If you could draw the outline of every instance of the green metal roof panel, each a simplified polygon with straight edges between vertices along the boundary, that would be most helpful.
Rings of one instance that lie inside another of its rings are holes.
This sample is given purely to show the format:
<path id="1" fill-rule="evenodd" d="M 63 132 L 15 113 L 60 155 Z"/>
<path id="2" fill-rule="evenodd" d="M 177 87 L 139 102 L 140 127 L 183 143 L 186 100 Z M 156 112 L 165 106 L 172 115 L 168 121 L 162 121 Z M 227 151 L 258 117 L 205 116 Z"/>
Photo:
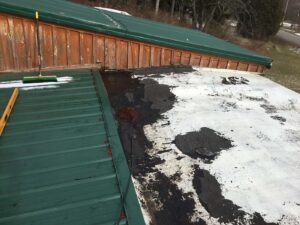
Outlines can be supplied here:
<path id="1" fill-rule="evenodd" d="M 210 54 L 240 59 L 240 60 L 251 61 L 263 64 L 269 65 L 272 61 L 270 58 L 260 55 L 252 51 L 242 48 L 239 46 L 200 31 L 167 24 L 120 14 L 112 12 L 106 11 L 105 13 L 123 24 L 123 26 L 126 26 L 127 30 L 138 37 L 142 40 L 145 39 L 145 41 L 156 40 L 158 44 L 170 45 L 172 47 L 177 47 L 183 49 L 194 51 L 198 51 Z"/>
<path id="2" fill-rule="evenodd" d="M 122 210 L 125 209 L 126 217 L 119 224 L 143 225 L 144 223 L 140 208 L 131 179 L 110 107 L 103 83 L 99 72 L 88 70 L 71 70 L 51 72 L 60 76 L 69 76 L 74 79 L 68 84 L 59 84 L 57 88 L 45 89 L 21 90 L 3 135 L 0 140 L 0 225 L 46 225 L 51 224 L 68 225 L 85 224 L 114 225 L 118 219 Z M 5 105 L 13 89 L 0 89 L 0 106 Z M 0 76 L 0 82 L 6 80 L 18 80 L 29 73 Z M 112 157 L 108 152 L 109 146 L 112 152 Z"/>
<path id="3" fill-rule="evenodd" d="M 34 18 L 34 13 L 37 9 L 40 13 L 40 19 L 47 22 L 51 22 L 73 27 L 117 36 L 176 48 L 233 58 L 265 65 L 269 67 L 273 61 L 269 58 L 261 55 L 205 33 L 196 30 L 188 29 L 166 24 L 140 18 L 97 9 L 61 0 L 42 0 L 38 1 L 34 0 L 0 0 L 0 11 L 19 15 Z"/>

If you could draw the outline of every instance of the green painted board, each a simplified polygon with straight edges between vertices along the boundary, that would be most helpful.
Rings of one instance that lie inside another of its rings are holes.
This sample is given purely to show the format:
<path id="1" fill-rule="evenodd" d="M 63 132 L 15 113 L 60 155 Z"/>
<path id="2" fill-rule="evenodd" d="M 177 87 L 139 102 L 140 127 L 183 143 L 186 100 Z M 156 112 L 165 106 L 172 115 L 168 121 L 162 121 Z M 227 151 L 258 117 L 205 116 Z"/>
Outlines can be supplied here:
<path id="1" fill-rule="evenodd" d="M 144 221 L 124 155 L 103 83 L 99 71 L 85 70 L 74 70 L 54 71 L 59 80 L 62 76 L 68 76 L 74 78 L 71 82 L 64 84 L 55 84 L 56 88 L 43 88 L 25 90 L 21 88 L 20 93 L 6 127 L 4 133 L 0 138 L 0 225 L 91 225 L 114 225 L 120 216 L 121 211 L 125 210 L 126 219 L 121 220 L 119 224 L 138 225 L 144 225 Z M 0 90 L 0 105 L 4 105 L 8 100 L 13 89 L 9 88 Z M 25 74 L 9 74 L 0 76 L 0 82 L 11 80 L 20 80 Z M 112 155 L 107 153 L 108 145 L 112 151 Z M 128 194 L 123 193 L 127 190 L 128 180 L 129 184 Z"/>
<path id="2" fill-rule="evenodd" d="M 40 19 L 47 22 L 54 23 L 81 29 L 98 32 L 106 34 L 165 46 L 226 57 L 252 62 L 268 66 L 272 65 L 272 59 L 258 54 L 252 51 L 245 49 L 221 39 L 215 37 L 203 32 L 148 20 L 132 16 L 129 16 L 97 9 L 62 0 L 0 0 L 0 12 L 4 12 L 27 17 L 34 18 L 34 13 L 37 9 L 40 13 Z"/>

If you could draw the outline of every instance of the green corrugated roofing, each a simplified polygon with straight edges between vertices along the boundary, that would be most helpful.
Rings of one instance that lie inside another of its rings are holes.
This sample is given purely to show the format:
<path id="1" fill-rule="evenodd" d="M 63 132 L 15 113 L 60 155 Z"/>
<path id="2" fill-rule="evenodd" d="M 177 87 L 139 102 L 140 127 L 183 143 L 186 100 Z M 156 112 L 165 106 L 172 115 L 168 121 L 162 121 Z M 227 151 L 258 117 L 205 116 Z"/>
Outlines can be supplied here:
<path id="1" fill-rule="evenodd" d="M 210 54 L 242 60 L 270 66 L 273 61 L 269 58 L 258 54 L 254 52 L 240 47 L 202 32 L 161 23 L 144 19 L 96 9 L 66 1 L 60 0 L 8 0 L 0 0 L 0 11 L 19 15 L 34 18 L 34 11 L 37 10 L 40 12 L 40 19 L 47 22 L 51 22 L 77 28 L 84 29 L 136 40 L 177 48 Z"/>
<path id="2" fill-rule="evenodd" d="M 57 88 L 26 90 L 21 90 L 3 135 L 0 139 L 0 225 L 100 225 L 114 225 L 119 217 L 121 210 L 125 207 L 126 217 L 119 224 L 143 225 L 144 223 L 140 208 L 131 180 L 125 157 L 122 149 L 106 92 L 99 72 L 89 70 L 51 71 L 59 77 L 66 76 L 73 77 L 72 81 L 66 84 L 59 84 Z M 13 89 L 0 89 L 0 106 L 5 105 Z M 0 76 L 0 81 L 20 79 L 24 74 Z M 112 158 L 107 151 L 109 145 L 112 151 Z"/>

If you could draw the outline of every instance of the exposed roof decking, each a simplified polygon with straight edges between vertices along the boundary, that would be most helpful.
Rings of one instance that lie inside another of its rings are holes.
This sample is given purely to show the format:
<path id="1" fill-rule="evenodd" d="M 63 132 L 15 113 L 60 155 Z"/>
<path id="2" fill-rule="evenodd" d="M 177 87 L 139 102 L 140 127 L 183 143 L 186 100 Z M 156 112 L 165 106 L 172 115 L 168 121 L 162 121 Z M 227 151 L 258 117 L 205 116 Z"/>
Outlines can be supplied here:
<path id="1" fill-rule="evenodd" d="M 186 50 L 236 59 L 243 61 L 247 61 L 267 66 L 271 65 L 272 61 L 271 59 L 228 42 L 199 31 L 179 27 L 144 19 L 96 9 L 66 1 L 56 0 L 44 0 L 40 1 L 26 0 L 10 0 L 9 2 L 5 0 L 0 0 L 0 11 L 26 17 L 33 18 L 35 10 L 39 10 L 41 20 L 47 22 L 59 24 L 72 27 L 106 34 L 139 41 Z"/>
<path id="2" fill-rule="evenodd" d="M 59 76 L 72 76 L 74 80 L 66 84 L 60 84 L 58 88 L 27 90 L 20 90 L 20 95 L 16 103 L 3 135 L 0 140 L 0 225 L 13 224 L 35 224 L 39 225 L 54 224 L 74 225 L 79 224 L 100 224 L 111 225 L 116 222 L 123 207 L 121 198 L 124 194 L 130 177 L 122 149 L 117 135 L 112 135 L 109 129 L 116 129 L 114 121 L 111 121 L 112 115 L 108 115 L 111 111 L 99 73 L 88 70 L 55 72 Z M 129 225 L 139 225 L 144 223 L 132 184 L 130 183 L 128 193 L 125 197 L 125 210 Z M 7 89 L 0 89 L 0 104 L 4 105 L 11 90 Z M 19 79 L 25 74 L 18 75 L 0 76 L 0 81 Z M 107 153 L 108 145 L 112 150 L 112 157 Z M 119 224 L 125 224 L 125 219 Z"/>

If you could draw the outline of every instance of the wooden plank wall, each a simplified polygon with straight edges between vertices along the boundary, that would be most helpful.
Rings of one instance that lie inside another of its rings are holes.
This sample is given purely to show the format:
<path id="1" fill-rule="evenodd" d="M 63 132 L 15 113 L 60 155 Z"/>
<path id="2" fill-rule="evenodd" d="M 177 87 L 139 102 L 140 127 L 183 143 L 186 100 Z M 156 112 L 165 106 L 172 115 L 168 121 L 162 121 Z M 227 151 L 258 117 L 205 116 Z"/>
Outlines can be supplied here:
<path id="1" fill-rule="evenodd" d="M 156 67 L 168 65 L 188 65 L 204 67 L 218 68 L 257 72 L 261 73 L 265 70 L 264 66 L 242 61 L 177 49 L 130 40 L 98 33 L 89 32 L 82 30 L 41 22 L 40 29 L 42 60 L 42 68 L 47 69 L 67 68 L 97 66 L 106 69 L 130 69 L 137 68 Z M 6 14 L 0 12 L 0 72 L 13 71 L 28 71 L 37 69 L 38 66 L 37 53 L 36 30 L 34 20 L 29 19 Z"/>

